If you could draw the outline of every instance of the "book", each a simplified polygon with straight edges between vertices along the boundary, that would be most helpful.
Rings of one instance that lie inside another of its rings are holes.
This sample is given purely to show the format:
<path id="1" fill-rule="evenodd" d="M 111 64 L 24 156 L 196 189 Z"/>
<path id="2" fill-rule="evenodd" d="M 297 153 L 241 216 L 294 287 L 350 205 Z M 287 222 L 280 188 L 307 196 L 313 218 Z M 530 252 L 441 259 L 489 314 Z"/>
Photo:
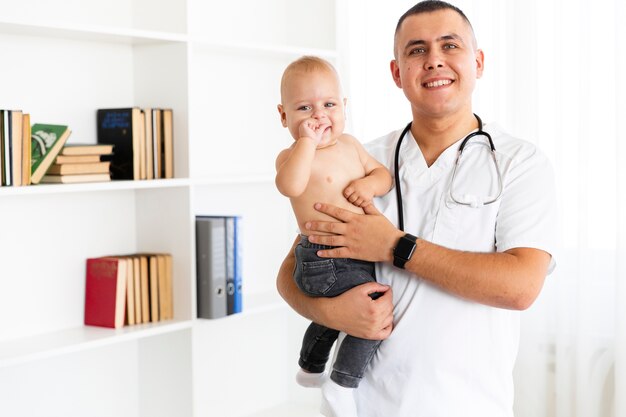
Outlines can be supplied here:
<path id="1" fill-rule="evenodd" d="M 70 164 L 89 163 L 100 162 L 102 156 L 95 154 L 93 155 L 58 155 L 55 160 L 54 164 Z"/>
<path id="2" fill-rule="evenodd" d="M 162 147 L 163 149 L 162 142 L 162 109 L 152 109 L 152 150 L 153 168 L 154 178 L 156 179 L 163 178 L 162 171 L 163 173 Z"/>
<path id="3" fill-rule="evenodd" d="M 163 320 L 171 319 L 174 317 L 173 310 L 173 293 L 172 289 L 173 285 L 172 278 L 172 257 L 168 254 L 158 254 L 157 258 L 159 274 L 158 273 L 159 297 L 159 307 L 160 319 Z"/>
<path id="4" fill-rule="evenodd" d="M 149 283 L 150 322 L 156 322 L 160 320 L 159 317 L 159 273 L 157 255 L 148 255 Z"/>
<path id="5" fill-rule="evenodd" d="M 134 282 L 134 278 L 133 257 L 125 257 L 124 259 L 126 263 L 126 271 L 127 269 L 126 278 L 126 319 L 125 324 L 131 325 L 135 325 L 135 307 Z"/>
<path id="6" fill-rule="evenodd" d="M 141 179 L 140 160 L 140 148 L 142 125 L 141 110 L 137 107 L 130 108 L 97 109 L 97 142 L 100 144 L 109 144 L 114 145 L 113 152 L 111 159 L 111 178 L 115 180 L 137 180 Z"/>
<path id="7" fill-rule="evenodd" d="M 35 184 L 39 183 L 54 160 L 66 142 L 71 132 L 67 126 L 47 124 L 34 124 L 31 129 L 31 183 Z"/>
<path id="8" fill-rule="evenodd" d="M 113 153 L 113 145 L 109 144 L 66 144 L 58 155 L 107 155 Z"/>
<path id="9" fill-rule="evenodd" d="M 22 125 L 23 121 L 23 115 L 21 110 L 0 110 L 0 167 L 1 173 L 0 180 L 0 184 L 8 186 L 14 185 L 17 186 L 22 185 L 23 141 L 22 135 L 23 131 Z"/>
<path id="10" fill-rule="evenodd" d="M 110 181 L 111 179 L 110 174 L 83 174 L 61 175 L 56 175 L 52 174 L 46 175 L 39 181 L 42 183 L 78 183 L 97 182 L 101 182 Z"/>
<path id="11" fill-rule="evenodd" d="M 227 313 L 228 315 L 242 312 L 242 298 L 241 251 L 241 240 L 240 236 L 241 218 L 237 216 L 229 216 L 225 217 L 226 225 L 226 268 L 227 272 L 226 281 L 227 307 Z"/>
<path id="12" fill-rule="evenodd" d="M 11 185 L 11 171 L 10 144 L 9 127 L 10 119 L 7 110 L 0 110 L 0 185 L 4 186 L 7 185 Z"/>
<path id="13" fill-rule="evenodd" d="M 142 323 L 141 290 L 141 279 L 140 264 L 140 260 L 138 256 L 132 256 L 133 269 L 134 285 L 134 296 L 135 318 L 135 323 Z"/>
<path id="14" fill-rule="evenodd" d="M 138 255 L 139 261 L 140 285 L 140 289 L 141 299 L 140 303 L 141 309 L 141 323 L 148 323 L 150 320 L 150 304 L 149 281 L 149 272 L 148 257 L 145 255 Z"/>
<path id="15" fill-rule="evenodd" d="M 225 290 L 227 270 L 226 263 L 226 241 L 225 237 L 226 229 L 225 219 L 220 217 L 196 216 L 196 245 L 197 305 L 197 318 L 213 319 L 223 317 L 227 314 L 227 304 Z"/>
<path id="16" fill-rule="evenodd" d="M 153 129 L 152 116 L 153 112 L 151 108 L 147 108 L 143 110 L 144 115 L 144 119 L 145 145 L 146 153 L 145 151 L 146 163 L 146 179 L 154 179 L 155 177 L 154 169 L 153 148 Z"/>
<path id="17" fill-rule="evenodd" d="M 23 150 L 23 129 L 22 125 L 23 121 L 23 114 L 21 110 L 9 110 L 9 117 L 10 121 L 9 128 L 9 133 L 11 153 L 11 180 L 13 186 L 21 186 L 23 177 L 22 170 L 23 172 L 23 158 L 22 154 Z"/>
<path id="18" fill-rule="evenodd" d="M 126 262 L 123 258 L 109 257 L 91 258 L 86 260 L 86 276 L 85 297 L 84 324 L 89 325 L 116 328 L 122 327 L 124 323 L 126 294 Z"/>
<path id="19" fill-rule="evenodd" d="M 109 173 L 110 161 L 100 161 L 102 162 L 82 163 L 66 163 L 62 164 L 56 163 L 52 164 L 48 170 L 46 175 L 53 174 L 59 175 L 70 174 L 86 174 Z"/>
<path id="20" fill-rule="evenodd" d="M 26 113 L 23 114 L 22 129 L 22 185 L 31 185 L 31 139 L 31 134 L 30 115 Z"/>
<path id="21" fill-rule="evenodd" d="M 146 135 L 145 116 L 145 112 L 140 109 L 139 116 L 139 153 L 139 175 L 138 179 L 147 179 L 146 166 Z"/>
<path id="22" fill-rule="evenodd" d="M 173 147 L 173 114 L 172 109 L 162 109 L 162 129 L 163 153 L 162 157 L 163 161 L 163 178 L 174 178 Z"/>

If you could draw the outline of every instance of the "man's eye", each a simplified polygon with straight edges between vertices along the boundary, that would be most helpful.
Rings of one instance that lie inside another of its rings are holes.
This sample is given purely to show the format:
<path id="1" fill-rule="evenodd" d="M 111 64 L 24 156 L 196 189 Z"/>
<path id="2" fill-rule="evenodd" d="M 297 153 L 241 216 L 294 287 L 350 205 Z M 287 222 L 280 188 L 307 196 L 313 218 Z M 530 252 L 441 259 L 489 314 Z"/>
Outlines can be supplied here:
<path id="1" fill-rule="evenodd" d="M 444 44 L 444 49 L 457 49 L 457 45 L 453 44 L 446 44 L 445 46 Z"/>
<path id="2" fill-rule="evenodd" d="M 409 55 L 422 54 L 425 52 L 425 48 L 419 47 L 421 48 L 416 48 L 412 49 L 409 51 Z"/>
<path id="3" fill-rule="evenodd" d="M 301 106 L 296 110 L 303 111 L 307 111 L 311 110 L 311 106 Z"/>

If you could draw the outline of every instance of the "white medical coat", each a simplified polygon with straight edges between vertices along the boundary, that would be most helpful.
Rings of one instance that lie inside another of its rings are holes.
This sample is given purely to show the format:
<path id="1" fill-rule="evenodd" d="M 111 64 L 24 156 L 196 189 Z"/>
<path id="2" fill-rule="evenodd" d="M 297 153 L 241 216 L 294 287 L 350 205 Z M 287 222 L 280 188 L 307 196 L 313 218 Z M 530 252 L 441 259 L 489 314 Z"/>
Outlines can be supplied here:
<path id="1" fill-rule="evenodd" d="M 380 346 L 355 394 L 359 417 L 513 417 L 513 390 L 512 373 L 519 343 L 519 312 L 487 306 L 446 293 L 435 286 L 389 264 L 378 263 L 377 268 L 377 281 L 393 286 L 394 331 Z M 452 169 L 460 141 L 446 149 L 429 168 L 418 146 L 409 132 L 402 145 L 399 170 L 403 197 L 405 231 L 431 242 L 453 249 L 481 252 L 501 252 L 518 247 L 539 248 L 553 255 L 555 249 L 556 229 L 556 202 L 552 168 L 546 157 L 533 144 L 511 137 L 493 124 L 484 128 L 493 137 L 503 181 L 502 197 L 496 202 L 476 209 L 451 202 L 448 194 Z M 497 186 L 494 171 L 489 174 L 489 165 L 472 166 L 473 151 L 469 151 L 467 164 L 457 175 L 455 189 L 493 194 Z M 392 171 L 395 146 L 401 129 L 366 145 L 369 152 Z M 397 225 L 396 193 L 392 190 L 374 203 L 390 221 Z"/>

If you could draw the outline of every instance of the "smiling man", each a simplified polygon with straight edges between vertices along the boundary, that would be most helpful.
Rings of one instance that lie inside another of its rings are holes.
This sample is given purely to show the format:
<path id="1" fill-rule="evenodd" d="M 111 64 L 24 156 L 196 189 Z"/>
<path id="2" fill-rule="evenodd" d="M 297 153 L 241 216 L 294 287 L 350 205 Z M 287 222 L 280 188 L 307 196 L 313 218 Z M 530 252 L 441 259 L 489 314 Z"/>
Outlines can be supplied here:
<path id="1" fill-rule="evenodd" d="M 549 161 L 533 144 L 510 136 L 495 124 L 484 124 L 472 111 L 472 95 L 477 81 L 483 74 L 484 54 L 477 46 L 472 27 L 461 10 L 443 1 L 420 1 L 399 19 L 395 35 L 391 74 L 397 86 L 402 89 L 412 109 L 412 121 L 407 127 L 367 144 L 371 154 L 388 167 L 397 178 L 395 190 L 365 208 L 365 214 L 356 214 L 321 201 L 315 208 L 337 220 L 306 222 L 310 242 L 336 247 L 318 252 L 320 257 L 353 258 L 377 262 L 377 281 L 392 288 L 375 301 L 368 297 L 368 283 L 334 298 L 313 298 L 305 296 L 292 284 L 293 254 L 287 256 L 278 275 L 277 286 L 282 296 L 297 312 L 317 322 L 358 337 L 383 340 L 355 393 L 359 417 L 513 417 L 513 370 L 519 342 L 519 313 L 533 304 L 541 290 L 545 277 L 554 266 L 556 208 L 553 175 Z"/>

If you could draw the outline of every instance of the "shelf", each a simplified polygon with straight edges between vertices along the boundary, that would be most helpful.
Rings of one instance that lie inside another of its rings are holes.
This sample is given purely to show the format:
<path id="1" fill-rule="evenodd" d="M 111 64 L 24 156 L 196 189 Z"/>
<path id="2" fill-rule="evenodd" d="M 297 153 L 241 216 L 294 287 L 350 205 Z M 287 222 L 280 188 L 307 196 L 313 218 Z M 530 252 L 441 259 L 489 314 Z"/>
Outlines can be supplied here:
<path id="1" fill-rule="evenodd" d="M 192 322 L 187 320 L 170 320 L 170 321 L 129 326 L 118 329 L 113 329 L 91 326 L 83 326 L 30 337 L 22 338 L 12 341 L 0 342 L 0 368 L 52 357 L 69 353 L 81 351 L 139 339 L 191 328 Z"/>
<path id="2" fill-rule="evenodd" d="M 230 53 L 236 52 L 245 53 L 260 53 L 281 56 L 293 57 L 294 58 L 304 55 L 315 55 L 330 59 L 338 58 L 337 51 L 332 49 L 310 48 L 305 48 L 287 45 L 268 45 L 251 43 L 221 42 L 216 42 L 212 40 L 201 37 L 191 36 L 188 41 L 200 46 Z"/>
<path id="3" fill-rule="evenodd" d="M 83 326 L 35 336 L 0 342 L 0 368 L 61 355 L 144 338 L 191 328 L 195 325 L 210 325 L 212 320 L 195 319 L 197 320 L 170 320 L 162 322 L 128 326 L 118 329 L 113 329 L 91 326 Z M 287 308 L 287 304 L 274 291 L 260 294 L 249 295 L 244 300 L 244 311 L 238 314 L 227 316 L 218 320 L 230 319 L 235 320 L 245 320 L 246 317 L 282 308 Z"/>
<path id="4" fill-rule="evenodd" d="M 29 20 L 28 23 L 16 21 L 8 21 L 0 22 L 0 33 L 24 36 L 30 36 L 64 38 L 69 39 L 130 44 L 134 45 L 141 44 L 172 42 L 187 42 L 187 35 L 167 32 L 150 31 L 133 29 L 92 25 L 55 25 L 48 22 L 34 22 Z"/>
<path id="5" fill-rule="evenodd" d="M 65 193 L 74 193 L 100 191 L 109 191 L 130 190 L 170 188 L 194 186 L 213 186 L 261 184 L 273 184 L 275 179 L 273 175 L 262 175 L 232 176 L 220 178 L 202 178 L 190 179 L 186 178 L 172 179 L 144 180 L 139 181 L 125 180 L 87 183 L 67 184 L 41 184 L 18 187 L 8 186 L 0 187 L 0 197 L 19 195 L 43 195 Z"/>
<path id="6" fill-rule="evenodd" d="M 190 182 L 189 179 L 160 179 L 156 180 L 128 181 L 123 180 L 102 182 L 67 184 L 40 184 L 27 186 L 17 187 L 10 186 L 0 187 L 0 197 L 14 195 L 41 195 L 67 193 L 101 191 L 135 190 L 142 189 L 153 189 L 181 187 L 189 186 Z"/>

